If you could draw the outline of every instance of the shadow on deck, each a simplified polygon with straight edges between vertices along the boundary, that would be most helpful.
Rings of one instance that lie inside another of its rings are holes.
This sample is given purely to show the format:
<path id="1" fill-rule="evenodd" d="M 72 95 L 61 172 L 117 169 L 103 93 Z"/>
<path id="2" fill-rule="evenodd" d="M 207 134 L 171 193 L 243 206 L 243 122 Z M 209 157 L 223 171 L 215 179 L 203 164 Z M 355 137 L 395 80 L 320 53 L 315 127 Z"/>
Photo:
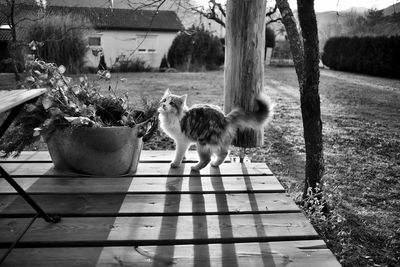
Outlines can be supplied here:
<path id="1" fill-rule="evenodd" d="M 18 237 L 23 236 L 1 266 L 176 266 L 284 266 L 288 265 L 305 266 L 340 266 L 336 259 L 295 204 L 285 193 L 284 189 L 265 164 L 225 162 L 218 168 L 207 167 L 199 173 L 189 170 L 198 157 L 192 152 L 181 168 L 170 170 L 168 161 L 172 156 L 172 151 L 143 151 L 136 175 L 121 177 L 87 177 L 71 175 L 54 170 L 51 160 L 47 152 L 24 152 L 19 159 L 2 160 L 1 164 L 47 213 L 61 215 L 60 223 L 48 223 L 40 218 L 34 219 L 35 212 L 14 190 L 4 179 L 0 177 L 0 258 Z"/>

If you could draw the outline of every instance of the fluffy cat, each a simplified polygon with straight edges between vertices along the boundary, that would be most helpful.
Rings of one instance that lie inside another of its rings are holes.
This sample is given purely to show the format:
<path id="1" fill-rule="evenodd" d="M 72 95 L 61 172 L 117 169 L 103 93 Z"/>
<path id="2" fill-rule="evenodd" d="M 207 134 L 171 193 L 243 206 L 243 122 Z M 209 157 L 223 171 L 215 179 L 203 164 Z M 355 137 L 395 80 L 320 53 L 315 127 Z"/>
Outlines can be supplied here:
<path id="1" fill-rule="evenodd" d="M 216 167 L 223 163 L 228 153 L 229 147 L 238 129 L 250 128 L 257 129 L 262 128 L 271 115 L 272 108 L 268 98 L 260 94 L 256 99 L 258 110 L 254 112 L 247 112 L 240 108 L 236 108 L 226 115 L 223 112 L 218 106 L 212 105 L 195 105 L 189 108 L 186 104 L 187 95 L 178 96 L 173 94 L 167 88 L 160 102 L 159 112 L 160 128 L 176 142 L 176 151 L 175 158 L 171 163 L 171 167 L 175 168 L 179 167 L 183 159 L 188 148 L 192 143 L 196 143 L 200 161 L 191 170 L 198 171 L 206 166 L 211 160 L 212 154 L 216 155 L 216 159 L 211 162 L 211 166 Z"/>

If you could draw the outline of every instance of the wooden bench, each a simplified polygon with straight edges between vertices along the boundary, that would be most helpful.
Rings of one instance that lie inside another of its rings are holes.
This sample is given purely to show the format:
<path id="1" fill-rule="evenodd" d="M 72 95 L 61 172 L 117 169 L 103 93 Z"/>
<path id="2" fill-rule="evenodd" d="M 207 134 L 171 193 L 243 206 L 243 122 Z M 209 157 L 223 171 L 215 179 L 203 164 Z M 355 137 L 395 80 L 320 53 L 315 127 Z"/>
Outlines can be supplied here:
<path id="1" fill-rule="evenodd" d="M 3 122 L 0 127 L 0 140 L 4 134 L 20 112 L 23 108 L 26 103 L 34 100 L 43 94 L 48 90 L 43 88 L 41 89 L 26 89 L 16 90 L 0 91 L 0 113 L 11 111 Z M 37 216 L 44 218 L 48 222 L 57 222 L 60 220 L 58 217 L 54 217 L 50 216 L 46 213 L 41 208 L 30 196 L 26 194 L 25 190 L 14 180 L 4 168 L 0 164 L 0 174 L 31 206 L 37 212 Z"/>
<path id="2" fill-rule="evenodd" d="M 19 90 L 8 90 L 0 91 L 0 113 L 2 113 L 22 104 L 24 104 L 29 101 L 36 98 L 41 95 L 45 93 L 47 89 L 23 89 Z"/>
<path id="3" fill-rule="evenodd" d="M 47 91 L 47 89 L 22 89 L 20 90 L 14 90 L 0 91 L 0 113 L 4 113 L 10 111 L 8 115 L 4 120 L 0 126 L 0 140 L 9 127 L 23 108 L 25 104 L 36 99 Z M 0 164 L 0 173 L 4 180 L 22 197 L 36 212 L 35 218 L 39 216 L 48 222 L 57 222 L 61 219 L 55 216 L 51 216 L 44 212 L 43 210 L 25 191 Z M 10 246 L 8 251 L 0 259 L 0 264 L 5 258 L 22 236 L 21 233 L 16 239 Z"/>
<path id="4" fill-rule="evenodd" d="M 0 138 L 1 138 L 9 126 L 18 114 L 23 107 L 25 103 L 26 103 L 32 100 L 45 93 L 47 89 L 33 89 L 29 90 L 25 89 L 15 90 L 0 91 L 0 113 L 5 113 L 3 112 L 11 111 L 9 115 L 0 127 Z"/>
<path id="5" fill-rule="evenodd" d="M 59 214 L 63 219 L 57 224 L 32 219 L 36 213 L 7 183 L 0 181 L 0 253 L 4 253 L 16 237 L 22 235 L 21 239 L 5 260 L 2 266 L 197 266 L 284 266 L 288 265 L 303 266 L 341 266 L 299 209 L 292 201 L 276 178 L 264 163 L 250 163 L 226 162 L 218 168 L 207 167 L 199 173 L 191 172 L 189 167 L 197 161 L 196 152 L 190 152 L 182 168 L 170 169 L 169 161 L 172 157 L 173 151 L 143 151 L 136 175 L 126 177 L 87 177 L 60 172 L 54 169 L 48 152 L 25 152 L 17 159 L 11 158 L 0 162 L 4 168 L 47 212 Z"/>

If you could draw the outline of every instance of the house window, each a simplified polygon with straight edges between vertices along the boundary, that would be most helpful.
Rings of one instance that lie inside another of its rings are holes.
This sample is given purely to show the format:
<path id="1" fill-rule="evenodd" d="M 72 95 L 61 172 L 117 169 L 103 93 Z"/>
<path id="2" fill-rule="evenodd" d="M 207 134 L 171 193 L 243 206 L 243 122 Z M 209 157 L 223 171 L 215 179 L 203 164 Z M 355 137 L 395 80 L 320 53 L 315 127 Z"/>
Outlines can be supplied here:
<path id="1" fill-rule="evenodd" d="M 136 41 L 137 39 L 137 45 L 139 46 L 138 53 L 153 53 L 153 54 L 157 52 L 158 40 L 158 36 L 156 35 L 137 35 Z"/>
<path id="2" fill-rule="evenodd" d="M 89 37 L 88 40 L 89 46 L 101 46 L 101 38 L 99 37 Z"/>
<path id="3" fill-rule="evenodd" d="M 0 24 L 0 29 L 3 30 L 10 30 L 11 29 L 9 25 L 7 24 L 2 24 L 1 26 Z"/>

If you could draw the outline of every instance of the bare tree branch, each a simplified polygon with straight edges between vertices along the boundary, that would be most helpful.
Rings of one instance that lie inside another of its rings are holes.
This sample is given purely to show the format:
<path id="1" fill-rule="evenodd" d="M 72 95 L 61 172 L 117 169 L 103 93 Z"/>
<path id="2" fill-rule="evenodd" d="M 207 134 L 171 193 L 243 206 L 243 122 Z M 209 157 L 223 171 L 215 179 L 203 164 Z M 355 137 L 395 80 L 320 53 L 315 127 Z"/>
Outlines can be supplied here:
<path id="1" fill-rule="evenodd" d="M 282 18 L 280 17 L 275 19 L 270 19 L 270 20 L 266 22 L 266 26 L 267 25 L 278 22 L 282 22 Z"/>
<path id="2" fill-rule="evenodd" d="M 218 7 L 218 9 L 224 18 L 226 17 L 226 12 L 224 8 L 221 3 L 216 3 L 215 0 L 210 0 L 210 2 L 212 2 L 214 6 Z"/>
<path id="3" fill-rule="evenodd" d="M 162 5 L 167 1 L 165 0 L 148 0 L 144 2 L 142 2 L 136 3 L 139 1 L 136 1 L 128 0 L 127 3 L 130 8 L 135 11 L 140 10 L 151 8 L 153 8 L 155 7 L 157 11 L 159 10 Z"/>
<path id="4" fill-rule="evenodd" d="M 161 7 L 166 1 L 167 0 L 154 0 L 153 3 L 158 3 L 158 7 L 157 5 L 156 10 L 153 15 L 150 22 L 148 30 L 147 30 L 145 35 L 143 39 L 137 46 L 130 54 L 128 57 L 129 58 L 133 56 L 133 55 L 139 48 L 143 43 L 147 37 L 148 35 L 151 31 L 151 27 L 154 21 L 155 17 L 158 13 L 158 12 Z"/>
<path id="5" fill-rule="evenodd" d="M 225 23 L 224 21 L 226 14 L 225 8 L 221 5 L 223 4 L 218 3 L 214 0 L 210 0 L 208 4 L 208 9 L 206 10 L 205 11 L 203 7 L 195 6 L 190 8 L 193 12 L 197 13 L 207 18 L 208 19 L 212 20 L 221 25 L 225 28 Z"/>
<path id="6" fill-rule="evenodd" d="M 266 16 L 269 17 L 273 15 L 277 12 L 278 8 L 278 7 L 276 4 L 272 9 L 266 12 Z"/>
<path id="7" fill-rule="evenodd" d="M 201 15 L 206 18 L 212 20 L 221 25 L 225 28 L 226 7 L 222 4 L 215 1 L 217 0 L 209 0 L 208 3 L 208 7 L 206 10 L 204 7 L 200 6 L 191 6 L 189 9 L 194 12 Z M 268 25 L 279 21 L 283 21 L 281 17 L 272 18 L 273 15 L 277 15 L 278 7 L 276 4 L 274 7 L 267 12 L 265 16 L 269 18 L 266 24 Z"/>

